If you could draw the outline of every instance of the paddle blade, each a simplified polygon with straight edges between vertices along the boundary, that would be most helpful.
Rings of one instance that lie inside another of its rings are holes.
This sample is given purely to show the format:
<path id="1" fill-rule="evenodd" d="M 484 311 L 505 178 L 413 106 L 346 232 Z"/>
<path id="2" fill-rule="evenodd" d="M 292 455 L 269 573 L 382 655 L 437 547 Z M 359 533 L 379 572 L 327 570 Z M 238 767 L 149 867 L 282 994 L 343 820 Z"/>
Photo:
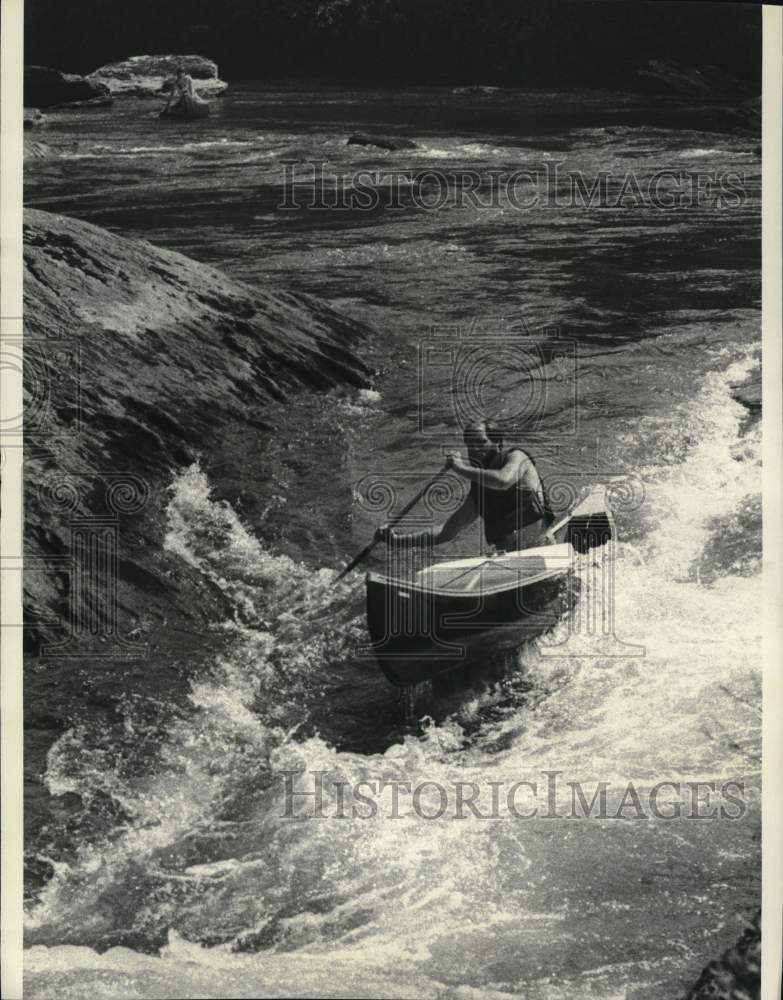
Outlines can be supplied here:
<path id="1" fill-rule="evenodd" d="M 395 517 L 389 524 L 389 528 L 395 526 L 415 505 L 422 498 L 426 492 L 437 480 L 441 476 L 445 474 L 448 470 L 447 464 L 433 476 L 425 485 L 405 506 Z M 335 583 L 339 582 L 352 570 L 368 556 L 378 542 L 378 539 L 373 539 L 341 572 L 335 579 Z"/>
<path id="2" fill-rule="evenodd" d="M 335 579 L 334 583 L 339 582 L 349 573 L 361 562 L 368 556 L 377 543 L 375 540 L 368 545 L 342 570 Z"/>
<path id="3" fill-rule="evenodd" d="M 582 515 L 578 514 L 570 519 L 567 526 L 565 540 L 571 544 L 577 552 L 584 554 L 594 548 L 599 548 L 608 543 L 614 535 L 614 525 L 611 516 L 607 510 Z"/>

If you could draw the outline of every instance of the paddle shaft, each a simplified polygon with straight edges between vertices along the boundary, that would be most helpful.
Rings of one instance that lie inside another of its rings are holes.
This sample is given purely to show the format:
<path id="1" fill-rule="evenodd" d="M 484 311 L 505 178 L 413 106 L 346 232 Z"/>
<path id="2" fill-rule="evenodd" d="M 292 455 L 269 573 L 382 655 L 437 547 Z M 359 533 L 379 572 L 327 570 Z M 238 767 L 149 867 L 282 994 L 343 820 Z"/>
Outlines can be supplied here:
<path id="1" fill-rule="evenodd" d="M 448 465 L 441 468 L 409 502 L 389 524 L 389 529 L 395 526 L 419 501 L 433 484 L 448 470 Z M 339 581 L 350 572 L 361 562 L 366 558 L 378 543 L 380 539 L 374 539 L 352 560 L 336 578 L 335 582 Z"/>

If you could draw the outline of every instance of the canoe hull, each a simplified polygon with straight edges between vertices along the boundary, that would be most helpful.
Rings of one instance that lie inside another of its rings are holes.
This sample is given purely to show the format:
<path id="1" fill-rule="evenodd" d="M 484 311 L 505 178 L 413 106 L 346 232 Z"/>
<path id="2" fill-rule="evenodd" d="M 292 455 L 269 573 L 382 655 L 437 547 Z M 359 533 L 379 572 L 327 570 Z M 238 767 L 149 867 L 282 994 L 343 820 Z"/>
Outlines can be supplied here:
<path id="1" fill-rule="evenodd" d="M 502 651 L 516 648 L 554 626 L 566 600 L 568 591 L 568 576 L 564 573 L 543 579 L 536 583 L 495 594 L 464 596 L 444 595 L 417 589 L 393 578 L 372 574 L 367 576 L 367 616 L 373 651 L 382 672 L 394 686 L 403 687 L 429 680 L 460 667 L 479 666 Z"/>
<path id="2" fill-rule="evenodd" d="M 368 628 L 378 666 L 393 685 L 404 688 L 431 680 L 459 667 L 481 667 L 503 650 L 516 649 L 553 627 L 576 593 L 574 567 L 586 553 L 606 545 L 616 532 L 603 486 L 588 491 L 554 530 L 554 544 L 480 558 L 436 564 L 420 572 L 412 581 L 370 572 L 366 578 Z"/>

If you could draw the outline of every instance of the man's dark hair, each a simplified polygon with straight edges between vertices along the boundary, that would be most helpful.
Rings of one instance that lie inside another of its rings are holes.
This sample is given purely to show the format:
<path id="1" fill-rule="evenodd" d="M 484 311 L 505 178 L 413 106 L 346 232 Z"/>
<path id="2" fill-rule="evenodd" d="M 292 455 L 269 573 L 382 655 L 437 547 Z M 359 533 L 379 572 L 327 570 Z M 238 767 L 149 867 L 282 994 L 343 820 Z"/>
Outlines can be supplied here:
<path id="1" fill-rule="evenodd" d="M 504 439 L 502 428 L 494 421 L 490 419 L 481 419 L 472 422 L 464 427 L 463 434 L 463 440 L 466 446 L 470 447 L 475 430 L 483 429 L 488 439 L 494 444 L 502 447 Z"/>
<path id="2" fill-rule="evenodd" d="M 504 435 L 502 427 L 498 425 L 495 421 L 489 419 L 484 421 L 484 428 L 488 438 L 493 443 L 502 446 L 504 442 Z"/>

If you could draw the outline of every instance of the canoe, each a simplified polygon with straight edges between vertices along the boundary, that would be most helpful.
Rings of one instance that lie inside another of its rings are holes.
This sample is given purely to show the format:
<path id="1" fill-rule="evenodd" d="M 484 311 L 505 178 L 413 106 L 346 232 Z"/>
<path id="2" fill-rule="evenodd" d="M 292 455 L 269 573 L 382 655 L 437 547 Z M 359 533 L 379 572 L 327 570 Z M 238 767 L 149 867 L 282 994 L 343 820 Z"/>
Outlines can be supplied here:
<path id="1" fill-rule="evenodd" d="M 500 649 L 517 648 L 553 626 L 564 608 L 568 585 L 579 557 L 607 544 L 616 532 L 603 485 L 586 490 L 552 531 L 555 543 L 516 551 L 432 564 L 420 571 L 410 580 L 370 572 L 366 577 L 368 631 L 377 663 L 391 684 L 403 688 L 429 680 L 450 670 L 484 662 Z"/>

